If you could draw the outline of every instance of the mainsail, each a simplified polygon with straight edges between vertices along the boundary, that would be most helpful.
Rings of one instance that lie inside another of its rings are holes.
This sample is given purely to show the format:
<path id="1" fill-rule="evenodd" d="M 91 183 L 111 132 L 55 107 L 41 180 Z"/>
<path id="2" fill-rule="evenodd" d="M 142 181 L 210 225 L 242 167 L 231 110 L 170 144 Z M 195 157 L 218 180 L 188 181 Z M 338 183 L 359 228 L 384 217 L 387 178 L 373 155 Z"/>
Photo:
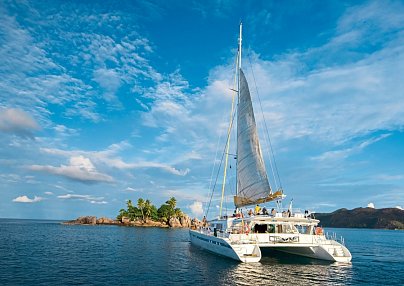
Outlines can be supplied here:
<path id="1" fill-rule="evenodd" d="M 257 130 L 252 103 L 247 81 L 241 69 L 240 68 L 239 89 L 239 100 L 237 118 L 237 179 L 238 189 L 237 194 L 234 198 L 234 202 L 237 207 L 262 203 L 274 200 L 282 196 L 281 190 L 273 193 L 270 187 L 258 137 Z"/>

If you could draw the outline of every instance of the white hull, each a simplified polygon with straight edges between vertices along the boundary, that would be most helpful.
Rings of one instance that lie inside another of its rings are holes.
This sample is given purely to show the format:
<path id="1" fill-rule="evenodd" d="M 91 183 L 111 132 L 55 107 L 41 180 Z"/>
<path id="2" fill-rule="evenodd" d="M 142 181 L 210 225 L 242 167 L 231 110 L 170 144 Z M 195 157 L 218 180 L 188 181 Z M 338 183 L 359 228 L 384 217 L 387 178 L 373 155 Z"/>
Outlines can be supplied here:
<path id="1" fill-rule="evenodd" d="M 286 234 L 249 234 L 248 238 L 253 241 L 256 241 L 260 248 L 272 248 L 272 249 L 288 253 L 312 258 L 336 262 L 343 262 L 347 263 L 351 261 L 352 257 L 348 249 L 340 243 L 334 240 L 328 239 L 323 235 Z M 247 235 L 241 234 L 235 235 L 230 235 L 230 240 L 234 241 Z"/>
<path id="2" fill-rule="evenodd" d="M 190 235 L 191 243 L 216 254 L 231 258 L 243 262 L 256 262 L 260 261 L 262 255 L 260 249 L 265 248 L 270 248 L 279 251 L 301 256 L 335 262 L 340 262 L 349 263 L 352 257 L 348 249 L 343 245 L 334 240 L 329 240 L 323 235 L 303 235 L 257 234 L 227 234 L 229 235 L 218 234 L 222 237 L 217 237 L 205 231 L 194 230 L 190 230 Z"/>
<path id="3" fill-rule="evenodd" d="M 238 261 L 250 263 L 253 262 L 259 262 L 261 258 L 261 252 L 259 247 L 255 244 L 251 243 L 247 243 L 231 244 L 227 238 L 214 237 L 216 236 L 206 234 L 199 231 L 193 230 L 189 230 L 190 235 L 191 243 L 213 253 L 233 259 Z"/>
<path id="4" fill-rule="evenodd" d="M 349 263 L 352 257 L 349 255 L 339 254 L 341 248 L 345 248 L 344 246 L 328 248 L 324 246 L 320 245 L 319 246 L 303 247 L 274 247 L 273 249 L 283 252 L 296 255 L 317 259 L 335 262 Z"/>

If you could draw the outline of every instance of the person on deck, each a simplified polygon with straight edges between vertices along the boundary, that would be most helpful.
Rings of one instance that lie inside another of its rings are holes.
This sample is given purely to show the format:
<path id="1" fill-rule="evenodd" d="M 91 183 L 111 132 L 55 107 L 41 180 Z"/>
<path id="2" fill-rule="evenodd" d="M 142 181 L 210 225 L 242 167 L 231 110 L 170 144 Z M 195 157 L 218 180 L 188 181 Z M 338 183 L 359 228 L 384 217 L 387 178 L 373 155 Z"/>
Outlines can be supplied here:
<path id="1" fill-rule="evenodd" d="M 263 215 L 268 215 L 268 211 L 267 211 L 266 207 L 263 207 L 262 212 Z"/>
<path id="2" fill-rule="evenodd" d="M 202 220 L 202 224 L 204 228 L 205 227 L 207 226 L 207 222 L 206 217 L 205 215 Z"/>
<path id="3" fill-rule="evenodd" d="M 255 208 L 255 215 L 256 215 L 260 214 L 260 210 L 261 210 L 260 206 L 257 204 Z"/>

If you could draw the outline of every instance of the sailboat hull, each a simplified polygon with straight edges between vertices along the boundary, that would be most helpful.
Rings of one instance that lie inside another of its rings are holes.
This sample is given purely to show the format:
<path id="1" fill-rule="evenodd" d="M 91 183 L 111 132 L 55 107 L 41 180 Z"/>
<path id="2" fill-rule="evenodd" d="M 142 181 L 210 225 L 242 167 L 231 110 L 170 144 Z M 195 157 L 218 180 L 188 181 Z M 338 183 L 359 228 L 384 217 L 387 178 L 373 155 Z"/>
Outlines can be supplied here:
<path id="1" fill-rule="evenodd" d="M 345 248 L 347 250 L 344 246 L 334 247 L 330 248 L 322 245 L 306 247 L 273 247 L 272 249 L 289 254 L 301 256 L 310 258 L 317 259 L 334 262 L 349 263 L 353 257 L 349 254 L 348 256 L 345 252 Z"/>
<path id="2" fill-rule="evenodd" d="M 259 262 L 261 258 L 261 252 L 259 246 L 255 244 L 249 243 L 239 244 L 235 245 L 230 243 L 228 239 L 214 236 L 197 230 L 189 230 L 191 243 L 192 244 L 215 254 L 243 262 L 251 263 L 252 262 Z"/>

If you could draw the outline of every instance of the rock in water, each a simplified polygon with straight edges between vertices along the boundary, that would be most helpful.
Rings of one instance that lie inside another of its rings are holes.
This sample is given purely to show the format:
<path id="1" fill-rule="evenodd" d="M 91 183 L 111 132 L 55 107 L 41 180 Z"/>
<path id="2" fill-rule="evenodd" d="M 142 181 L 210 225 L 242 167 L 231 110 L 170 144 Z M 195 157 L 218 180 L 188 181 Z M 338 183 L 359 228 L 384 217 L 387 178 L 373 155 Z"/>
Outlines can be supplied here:
<path id="1" fill-rule="evenodd" d="M 122 215 L 121 222 L 124 224 L 130 224 L 130 218 L 123 216 Z"/>
<path id="2" fill-rule="evenodd" d="M 180 218 L 180 220 L 181 226 L 185 228 L 190 228 L 191 226 L 191 220 L 189 216 L 185 214 Z"/>
<path id="3" fill-rule="evenodd" d="M 80 217 L 75 220 L 70 221 L 63 223 L 66 224 L 80 224 L 91 225 L 95 225 L 97 222 L 97 218 L 94 216 L 84 216 Z"/>
<path id="4" fill-rule="evenodd" d="M 98 221 L 95 223 L 100 224 L 114 224 L 118 223 L 114 220 L 109 218 L 103 217 L 100 218 L 96 220 Z"/>
<path id="5" fill-rule="evenodd" d="M 176 227 L 180 227 L 182 226 L 179 220 L 177 219 L 179 218 L 175 218 L 173 217 L 169 219 L 169 226 L 174 228 Z"/>

